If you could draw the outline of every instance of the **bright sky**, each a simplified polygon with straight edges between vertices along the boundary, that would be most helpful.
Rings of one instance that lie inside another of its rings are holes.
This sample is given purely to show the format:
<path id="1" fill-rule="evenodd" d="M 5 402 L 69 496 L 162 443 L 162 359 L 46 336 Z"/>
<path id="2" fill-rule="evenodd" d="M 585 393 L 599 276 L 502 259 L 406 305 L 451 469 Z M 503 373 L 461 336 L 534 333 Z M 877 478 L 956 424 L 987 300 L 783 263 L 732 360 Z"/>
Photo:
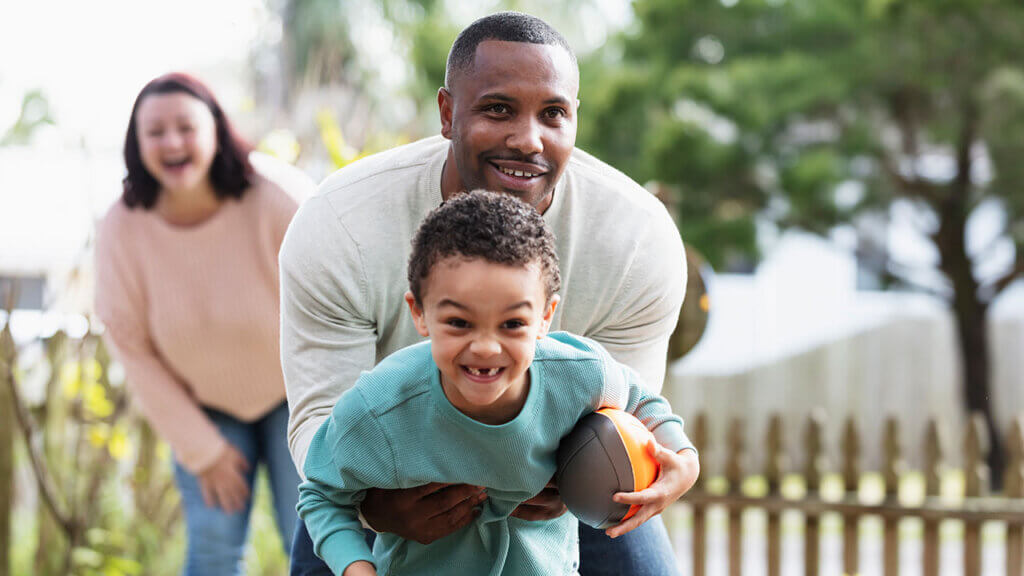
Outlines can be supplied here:
<path id="1" fill-rule="evenodd" d="M 274 26 L 261 0 L 178 0 L 174 2 L 115 0 L 74 1 L 70 0 L 36 0 L 24 2 L 4 0 L 0 9 L 0 127 L 7 128 L 15 119 L 23 93 L 40 87 L 49 98 L 58 121 L 61 140 L 74 142 L 83 136 L 94 147 L 118 146 L 133 98 L 146 81 L 165 72 L 178 69 L 199 73 L 220 93 L 233 78 L 215 77 L 211 73 L 241 69 L 252 45 L 262 34 L 273 34 Z"/>
<path id="2" fill-rule="evenodd" d="M 123 167 L 119 155 L 132 103 L 140 88 L 151 78 L 172 70 L 190 71 L 209 83 L 227 110 L 238 109 L 245 96 L 246 67 L 252 46 L 280 36 L 280 28 L 261 0 L 181 0 L 174 2 L 111 0 L 80 1 L 46 0 L 23 2 L 0 0 L 0 133 L 15 122 L 24 93 L 40 88 L 49 100 L 56 126 L 42 130 L 31 148 L 0 148 L 0 272 L 38 273 L 40 267 L 61 268 L 72 264 L 91 228 L 92 222 L 118 194 Z"/>

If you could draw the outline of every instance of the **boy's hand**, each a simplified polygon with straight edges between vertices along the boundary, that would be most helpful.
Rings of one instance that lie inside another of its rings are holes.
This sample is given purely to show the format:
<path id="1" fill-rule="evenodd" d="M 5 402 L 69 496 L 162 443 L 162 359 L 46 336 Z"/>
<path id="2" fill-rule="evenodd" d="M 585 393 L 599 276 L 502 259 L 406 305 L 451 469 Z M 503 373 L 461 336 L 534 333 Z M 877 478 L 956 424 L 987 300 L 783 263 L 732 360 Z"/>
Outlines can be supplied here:
<path id="1" fill-rule="evenodd" d="M 696 453 L 692 450 L 686 449 L 679 453 L 675 453 L 661 446 L 656 441 L 652 440 L 647 443 L 647 449 L 660 465 L 659 474 L 654 483 L 646 489 L 635 492 L 620 492 L 613 495 L 613 501 L 620 503 L 640 506 L 635 515 L 619 524 L 606 530 L 606 534 L 611 538 L 615 538 L 639 526 L 677 500 L 694 485 L 699 474 L 699 463 Z"/>
<path id="2" fill-rule="evenodd" d="M 373 564 L 362 560 L 358 560 L 348 565 L 343 572 L 343 576 L 377 576 L 377 574 Z"/>
<path id="3" fill-rule="evenodd" d="M 425 545 L 454 532 L 469 524 L 477 515 L 476 508 L 488 497 L 482 487 L 462 484 L 433 483 L 407 489 L 369 489 L 359 508 L 370 527 L 379 532 L 389 532 Z"/>

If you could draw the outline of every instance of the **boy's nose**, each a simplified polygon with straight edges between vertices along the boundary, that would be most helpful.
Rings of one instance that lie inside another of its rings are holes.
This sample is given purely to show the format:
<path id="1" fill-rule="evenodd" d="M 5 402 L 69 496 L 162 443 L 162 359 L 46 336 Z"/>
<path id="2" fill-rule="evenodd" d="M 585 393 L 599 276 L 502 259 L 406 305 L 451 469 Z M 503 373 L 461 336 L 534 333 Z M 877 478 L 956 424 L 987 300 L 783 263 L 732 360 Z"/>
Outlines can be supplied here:
<path id="1" fill-rule="evenodd" d="M 500 354 L 501 350 L 500 344 L 496 339 L 489 337 L 475 338 L 471 345 L 471 352 L 478 356 L 485 357 Z"/>

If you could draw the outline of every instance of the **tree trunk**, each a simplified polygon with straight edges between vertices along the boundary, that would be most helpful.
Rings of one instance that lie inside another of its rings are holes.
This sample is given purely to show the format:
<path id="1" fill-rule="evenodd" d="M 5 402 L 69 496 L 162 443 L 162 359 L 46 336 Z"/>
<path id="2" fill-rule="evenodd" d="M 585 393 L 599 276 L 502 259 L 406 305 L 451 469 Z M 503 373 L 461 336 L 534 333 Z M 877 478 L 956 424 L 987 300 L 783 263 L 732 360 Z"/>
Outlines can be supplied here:
<path id="1" fill-rule="evenodd" d="M 993 404 L 990 391 L 990 367 L 987 312 L 987 308 L 972 295 L 971 302 L 956 306 L 954 312 L 956 316 L 962 361 L 963 389 L 968 413 L 980 412 L 984 417 L 989 438 L 989 453 L 987 459 L 990 475 L 990 485 L 995 492 L 1001 489 L 1005 460 L 1002 447 L 1002 439 L 991 408 Z"/>
<path id="2" fill-rule="evenodd" d="M 990 365 L 987 315 L 988 307 L 978 296 L 978 283 L 974 277 L 972 263 L 966 251 L 965 229 L 968 212 L 967 194 L 968 186 L 965 181 L 960 183 L 938 208 L 940 219 L 939 229 L 934 238 L 941 257 L 940 267 L 952 285 L 953 295 L 951 304 L 956 321 L 959 347 L 961 354 L 963 395 L 968 413 L 980 412 L 984 417 L 989 437 L 987 461 L 989 467 L 991 488 L 996 491 L 1000 490 L 1005 462 L 1001 438 L 993 415 L 990 388 Z"/>

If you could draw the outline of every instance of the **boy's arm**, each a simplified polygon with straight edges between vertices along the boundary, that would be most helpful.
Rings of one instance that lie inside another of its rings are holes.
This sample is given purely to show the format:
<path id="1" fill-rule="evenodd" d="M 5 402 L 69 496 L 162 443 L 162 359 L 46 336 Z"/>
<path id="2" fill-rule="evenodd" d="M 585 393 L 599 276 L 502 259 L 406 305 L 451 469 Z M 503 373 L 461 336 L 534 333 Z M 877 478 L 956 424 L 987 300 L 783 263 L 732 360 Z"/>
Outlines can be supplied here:
<path id="1" fill-rule="evenodd" d="M 342 574 L 349 565 L 358 561 L 373 562 L 371 551 L 365 542 L 363 528 L 359 520 L 357 507 L 368 487 L 395 487 L 396 481 L 394 461 L 389 442 L 377 420 L 367 409 L 359 390 L 349 390 L 343 397 L 311 441 L 305 467 L 306 481 L 299 486 L 298 512 L 306 524 L 317 555 L 323 559 L 334 574 Z"/>
<path id="2" fill-rule="evenodd" d="M 685 432 L 682 418 L 673 413 L 669 402 L 662 396 L 649 391 L 642 382 L 640 375 L 628 366 L 613 363 L 606 368 L 609 372 L 606 386 L 605 397 L 615 406 L 619 404 L 622 393 L 626 392 L 622 408 L 636 417 L 652 432 L 658 443 L 676 453 L 691 449 L 696 455 L 696 448 Z M 624 383 L 625 389 L 617 385 L 616 381 Z"/>
<path id="3" fill-rule="evenodd" d="M 642 384 L 638 374 L 627 366 L 614 364 L 608 367 L 610 373 L 606 385 L 612 389 L 605 392 L 614 398 L 617 377 L 621 377 L 628 387 L 628 393 L 625 410 L 633 414 L 653 433 L 655 440 L 648 443 L 647 449 L 659 466 L 659 473 L 654 483 L 645 489 L 634 492 L 616 493 L 612 498 L 618 503 L 641 506 L 634 516 L 605 531 L 608 536 L 615 538 L 639 526 L 677 500 L 694 485 L 699 474 L 699 462 L 696 449 L 683 430 L 683 423 L 680 417 L 672 413 L 669 403 L 662 396 L 648 392 Z"/>

